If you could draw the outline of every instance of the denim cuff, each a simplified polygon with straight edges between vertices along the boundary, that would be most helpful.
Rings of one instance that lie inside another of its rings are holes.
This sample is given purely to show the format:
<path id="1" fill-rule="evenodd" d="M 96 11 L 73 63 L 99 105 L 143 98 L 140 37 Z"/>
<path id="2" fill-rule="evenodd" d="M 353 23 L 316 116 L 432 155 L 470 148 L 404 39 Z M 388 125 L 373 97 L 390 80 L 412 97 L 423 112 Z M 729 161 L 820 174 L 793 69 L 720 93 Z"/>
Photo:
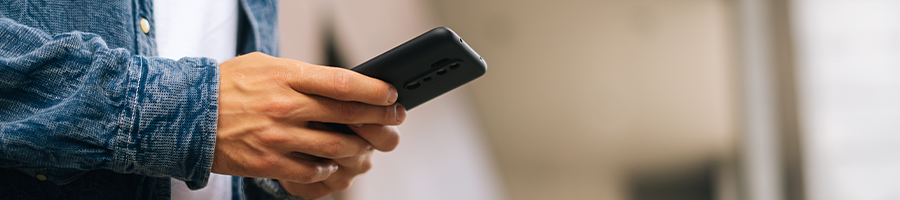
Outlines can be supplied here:
<path id="1" fill-rule="evenodd" d="M 129 72 L 134 78 L 130 80 L 136 87 L 130 88 L 134 95 L 129 95 L 130 111 L 124 113 L 123 118 L 131 122 L 129 127 L 122 127 L 126 132 L 119 146 L 123 151 L 114 157 L 119 169 L 140 174 L 157 177 L 170 177 L 185 181 L 190 189 L 199 189 L 206 186 L 210 174 L 215 146 L 218 103 L 219 72 L 217 62 L 208 58 L 183 58 L 177 61 L 162 58 L 134 56 L 129 62 Z"/>

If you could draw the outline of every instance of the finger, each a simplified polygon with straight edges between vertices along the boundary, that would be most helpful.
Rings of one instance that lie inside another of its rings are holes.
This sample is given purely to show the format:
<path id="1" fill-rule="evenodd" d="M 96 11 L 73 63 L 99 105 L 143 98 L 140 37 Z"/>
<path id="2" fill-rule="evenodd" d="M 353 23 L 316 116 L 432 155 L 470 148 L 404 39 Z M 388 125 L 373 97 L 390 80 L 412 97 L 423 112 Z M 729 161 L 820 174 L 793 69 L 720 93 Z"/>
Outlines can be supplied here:
<path id="1" fill-rule="evenodd" d="M 288 180 L 301 183 L 312 183 L 325 180 L 339 169 L 338 164 L 332 160 L 323 160 L 318 162 L 305 160 L 294 158 L 288 155 L 271 155 L 261 157 L 249 158 L 242 161 L 255 164 L 251 164 L 246 168 L 242 168 L 238 170 L 239 172 L 232 175 L 255 177 L 261 177 Z"/>
<path id="2" fill-rule="evenodd" d="M 349 188 L 354 178 L 359 174 L 367 172 L 371 167 L 371 153 L 361 156 L 363 161 L 359 164 L 350 166 L 340 166 L 337 171 L 333 173 L 326 179 L 320 182 L 316 182 L 311 184 L 300 184 L 296 182 L 284 181 L 281 182 L 283 187 L 290 193 L 296 196 L 312 199 L 318 199 L 339 191 Z M 350 161 L 347 159 L 340 159 L 346 161 Z"/>
<path id="3" fill-rule="evenodd" d="M 276 146 L 266 142 L 281 140 L 278 135 L 289 135 L 287 134 L 278 134 L 283 131 L 275 131 L 271 132 L 274 137 L 256 137 L 255 140 L 270 140 L 257 143 L 248 143 L 243 138 L 236 141 L 234 137 L 217 137 L 216 148 L 213 168 L 210 170 L 213 172 L 238 176 L 257 177 L 262 177 L 278 179 L 284 179 L 301 182 L 314 182 L 324 180 L 338 169 L 338 164 L 332 160 L 324 160 L 320 162 L 311 162 L 293 158 L 288 154 L 283 152 L 277 148 L 269 147 Z M 219 136 L 229 134 L 226 132 Z"/>
<path id="4" fill-rule="evenodd" d="M 371 146 L 366 140 L 356 135 L 333 132 L 302 127 L 294 127 L 294 131 L 275 142 L 267 142 L 274 145 L 288 154 L 292 152 L 298 152 L 307 154 L 318 157 L 332 159 L 345 158 L 358 156 L 364 154 Z"/>
<path id="5" fill-rule="evenodd" d="M 337 172 L 333 173 L 329 178 L 322 181 L 327 187 L 333 190 L 344 190 L 350 187 L 354 178 L 358 175 L 367 172 L 371 167 L 371 161 L 367 155 L 362 164 L 358 165 L 349 167 L 345 166 L 340 166 Z"/>
<path id="6" fill-rule="evenodd" d="M 388 152 L 394 150 L 398 145 L 400 140 L 399 131 L 396 126 L 389 126 L 374 124 L 352 124 L 347 126 L 361 137 L 369 142 L 376 149 L 383 152 Z"/>
<path id="7" fill-rule="evenodd" d="M 359 174 L 368 171 L 371 167 L 371 159 L 372 151 L 368 151 L 367 153 L 358 156 L 345 158 L 333 159 L 333 160 L 339 167 L 339 171 L 342 170 L 351 173 Z"/>
<path id="8" fill-rule="evenodd" d="M 323 66 L 305 64 L 300 66 L 295 70 L 291 70 L 291 80 L 287 80 L 288 85 L 295 90 L 302 93 L 318 95 L 344 101 L 355 101 L 375 105 L 387 106 L 395 103 L 398 96 L 397 90 L 391 85 L 377 79 L 369 77 L 347 69 Z"/>
<path id="9" fill-rule="evenodd" d="M 399 104 L 395 104 L 388 106 L 380 106 L 372 105 L 356 102 L 341 101 L 318 96 L 305 96 L 313 101 L 311 103 L 304 105 L 294 118 L 300 121 L 313 121 L 346 124 L 374 124 L 397 125 L 401 124 L 405 119 L 407 113 L 405 107 Z"/>
<path id="10" fill-rule="evenodd" d="M 279 176 L 282 177 L 287 177 L 288 180 L 300 183 L 312 183 L 319 182 L 325 180 L 339 170 L 339 166 L 336 162 L 329 160 L 313 161 L 305 160 L 298 158 L 287 159 L 290 161 L 289 165 L 304 166 L 296 169 L 303 169 L 301 170 L 285 170 L 283 174 L 287 176 Z"/>

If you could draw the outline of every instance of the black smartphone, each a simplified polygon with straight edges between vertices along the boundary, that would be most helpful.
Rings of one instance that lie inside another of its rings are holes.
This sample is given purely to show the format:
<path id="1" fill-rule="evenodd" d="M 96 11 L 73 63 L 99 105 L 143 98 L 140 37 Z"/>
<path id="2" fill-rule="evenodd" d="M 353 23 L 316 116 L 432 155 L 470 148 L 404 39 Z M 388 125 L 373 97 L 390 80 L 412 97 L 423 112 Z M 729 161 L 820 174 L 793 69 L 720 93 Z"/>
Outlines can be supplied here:
<path id="1" fill-rule="evenodd" d="M 487 65 L 483 58 L 468 45 L 457 34 L 447 27 L 437 27 L 377 56 L 351 69 L 360 73 L 386 82 L 396 87 L 399 94 L 397 101 L 408 110 L 413 108 L 482 76 L 487 71 Z"/>
<path id="2" fill-rule="evenodd" d="M 467 44 L 462 38 L 449 28 L 445 27 L 437 27 L 375 57 L 351 69 L 357 72 L 386 82 L 394 86 L 398 92 L 398 102 L 409 110 L 471 81 L 485 74 L 487 67 L 485 60 Z M 345 126 L 337 126 L 333 124 L 327 124 L 332 128 L 345 133 L 353 133 Z"/>

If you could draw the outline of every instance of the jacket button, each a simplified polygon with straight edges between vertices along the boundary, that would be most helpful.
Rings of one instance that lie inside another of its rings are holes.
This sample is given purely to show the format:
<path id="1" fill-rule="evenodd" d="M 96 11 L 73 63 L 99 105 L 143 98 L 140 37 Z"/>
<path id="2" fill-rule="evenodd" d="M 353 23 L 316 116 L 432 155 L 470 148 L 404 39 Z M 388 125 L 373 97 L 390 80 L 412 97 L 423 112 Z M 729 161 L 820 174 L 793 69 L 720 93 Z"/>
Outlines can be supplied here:
<path id="1" fill-rule="evenodd" d="M 36 177 L 39 181 L 46 181 L 48 179 L 46 175 L 42 174 L 36 174 L 35 178 Z"/>
<path id="2" fill-rule="evenodd" d="M 140 21 L 140 26 L 142 30 L 145 34 L 150 32 L 150 25 L 148 20 L 145 18 L 141 18 Z"/>

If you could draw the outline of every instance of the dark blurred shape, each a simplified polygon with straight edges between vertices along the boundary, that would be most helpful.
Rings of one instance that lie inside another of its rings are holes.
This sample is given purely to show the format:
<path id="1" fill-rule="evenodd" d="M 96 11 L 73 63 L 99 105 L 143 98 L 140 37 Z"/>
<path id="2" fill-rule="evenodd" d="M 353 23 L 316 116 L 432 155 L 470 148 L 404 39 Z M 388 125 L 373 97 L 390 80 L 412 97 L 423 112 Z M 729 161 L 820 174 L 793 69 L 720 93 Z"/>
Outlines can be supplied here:
<path id="1" fill-rule="evenodd" d="M 636 200 L 711 200 L 714 196 L 714 166 L 711 164 L 705 164 L 700 166 L 677 170 L 667 170 L 663 171 L 655 170 L 636 170 L 630 172 L 628 190 L 631 199 Z"/>

